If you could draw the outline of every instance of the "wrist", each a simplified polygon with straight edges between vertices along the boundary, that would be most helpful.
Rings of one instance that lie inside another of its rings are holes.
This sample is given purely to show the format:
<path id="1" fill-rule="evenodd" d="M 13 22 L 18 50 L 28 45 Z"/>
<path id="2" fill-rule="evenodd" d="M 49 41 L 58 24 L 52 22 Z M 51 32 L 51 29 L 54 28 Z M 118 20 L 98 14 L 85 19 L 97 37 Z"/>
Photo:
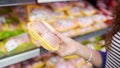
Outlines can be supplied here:
<path id="1" fill-rule="evenodd" d="M 83 45 L 78 45 L 75 53 L 76 54 L 80 56 L 81 56 L 83 51 L 82 50 L 83 46 L 82 48 Z"/>

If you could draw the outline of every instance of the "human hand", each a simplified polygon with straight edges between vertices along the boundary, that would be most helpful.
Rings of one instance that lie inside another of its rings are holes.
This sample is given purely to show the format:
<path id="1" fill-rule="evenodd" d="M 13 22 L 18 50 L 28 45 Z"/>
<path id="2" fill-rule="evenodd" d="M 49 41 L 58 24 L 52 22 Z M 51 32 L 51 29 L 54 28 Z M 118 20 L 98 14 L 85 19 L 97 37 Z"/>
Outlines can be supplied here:
<path id="1" fill-rule="evenodd" d="M 75 53 L 79 47 L 80 44 L 72 39 L 61 34 L 56 32 L 55 34 L 60 38 L 61 42 L 61 44 L 58 50 L 57 49 L 57 53 L 61 56 L 65 56 L 68 55 L 75 54 Z"/>

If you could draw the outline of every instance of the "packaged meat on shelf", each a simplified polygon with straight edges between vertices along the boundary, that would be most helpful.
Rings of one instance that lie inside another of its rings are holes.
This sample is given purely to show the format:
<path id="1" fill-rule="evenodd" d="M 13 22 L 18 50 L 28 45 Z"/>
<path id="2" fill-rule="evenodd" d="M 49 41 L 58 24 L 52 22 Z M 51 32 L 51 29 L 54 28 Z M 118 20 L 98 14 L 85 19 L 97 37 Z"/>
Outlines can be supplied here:
<path id="1" fill-rule="evenodd" d="M 28 34 L 24 33 L 23 33 L 21 34 L 20 34 L 16 36 L 12 37 L 2 40 L 0 47 L 1 48 L 0 59 L 3 58 L 13 55 L 27 51 L 33 49 L 37 47 L 31 42 L 29 37 Z M 3 53 L 2 54 L 2 52 L 3 52 Z M 4 54 L 4 55 L 3 56 L 3 54 Z"/>
<path id="2" fill-rule="evenodd" d="M 53 51 L 58 50 L 59 47 L 61 43 L 60 39 L 57 37 L 58 36 L 53 33 L 54 29 L 51 28 L 53 27 L 50 27 L 47 23 L 42 21 L 38 22 L 34 22 L 36 21 L 28 23 L 28 29 L 30 36 L 34 39 L 39 41 L 42 47 L 43 47 L 48 50 Z"/>
<path id="3" fill-rule="evenodd" d="M 59 32 L 64 32 L 72 29 L 77 27 L 78 26 L 74 19 L 68 18 L 69 19 L 65 18 L 67 19 L 62 19 L 54 21 L 55 22 L 50 23 L 51 26 L 55 28 L 53 29 L 55 29 Z"/>
<path id="4" fill-rule="evenodd" d="M 14 6 L 11 8 L 13 12 L 12 15 L 20 19 L 18 20 L 21 22 L 27 21 L 27 9 L 25 5 L 21 6 Z"/>
<path id="5" fill-rule="evenodd" d="M 82 44 L 95 50 L 106 51 L 105 46 L 105 39 L 104 41 L 105 37 L 104 35 L 102 36 L 98 36 L 92 37 L 80 42 Z"/>
<path id="6" fill-rule="evenodd" d="M 44 54 L 38 57 L 36 57 L 32 59 L 19 63 L 6 67 L 4 68 L 12 68 L 10 67 L 16 68 L 18 65 L 19 67 L 18 68 L 91 68 L 92 66 L 92 64 L 87 62 L 82 58 L 78 56 L 77 57 L 73 55 L 66 56 L 65 59 L 63 56 L 63 58 L 55 54 L 47 53 L 45 54 Z"/>
<path id="7" fill-rule="evenodd" d="M 12 68 L 10 67 L 17 68 L 15 67 L 19 66 L 19 68 L 63 68 L 61 67 L 68 68 L 92 68 L 92 64 L 88 62 L 86 62 L 86 60 L 81 57 L 77 55 L 70 55 L 63 57 L 58 56 L 57 54 L 46 51 L 43 49 L 43 51 L 41 55 L 37 57 L 30 59 L 26 61 L 15 64 L 4 68 Z M 106 51 L 104 47 L 105 43 L 104 38 L 106 37 L 104 36 L 94 36 L 96 37 L 89 38 L 86 40 L 79 42 L 82 44 L 86 46 L 90 47 L 95 50 Z"/>
<path id="8" fill-rule="evenodd" d="M 29 21 L 38 21 L 43 20 L 49 23 L 56 31 L 60 32 L 65 35 L 69 37 L 74 37 L 76 36 L 85 34 L 91 32 L 106 28 L 109 26 L 105 23 L 110 20 L 110 16 L 106 15 L 98 9 L 96 8 L 86 1 L 80 0 L 80 2 L 84 3 L 84 5 L 82 5 L 79 1 L 65 2 L 60 2 L 48 3 L 47 5 L 47 3 L 39 5 L 28 5 L 27 8 L 28 17 Z M 59 6 L 59 5 L 67 7 L 68 5 L 69 7 L 70 8 L 65 9 L 60 8 L 60 7 L 58 8 L 56 7 Z M 70 32 L 69 31 L 72 31 L 73 32 L 72 35 L 66 34 Z M 75 29 L 79 29 L 79 31 L 77 31 L 74 33 L 75 32 L 71 30 L 77 30 Z M 52 7 L 54 6 L 52 5 L 57 5 L 57 6 Z M 59 8 L 61 9 L 59 10 L 58 10 Z M 56 8 L 57 10 L 54 9 Z M 66 5 L 63 5 L 64 4 Z"/>
<path id="9" fill-rule="evenodd" d="M 46 6 L 34 5 L 29 5 L 27 6 L 27 10 L 28 16 L 30 21 L 34 21 L 39 20 L 37 21 L 41 20 L 45 20 L 50 21 L 55 20 L 53 19 L 54 15 L 51 9 L 44 7 Z"/>
<path id="10" fill-rule="evenodd" d="M 22 22 L 19 20 L 23 20 L 19 18 L 18 19 L 17 15 L 15 16 L 13 11 L 15 10 L 17 11 L 17 9 L 15 9 L 13 10 L 13 7 L 4 7 L 6 8 L 1 8 L 0 11 L 0 18 L 1 18 L 0 22 L 1 26 L 0 33 L 0 59 L 3 58 L 14 55 L 20 53 L 33 49 L 36 47 L 31 40 L 27 32 L 23 29 L 26 29 L 22 27 Z"/>
<path id="11" fill-rule="evenodd" d="M 55 11 L 63 11 L 69 9 L 71 6 L 72 5 L 68 3 L 70 2 L 52 2 L 54 3 L 49 3 L 50 7 Z"/>
<path id="12" fill-rule="evenodd" d="M 58 32 L 66 36 L 71 37 L 75 37 L 99 30 L 107 28 L 110 24 L 108 22 L 113 18 L 109 15 L 111 15 L 111 11 L 98 5 L 97 8 L 89 3 L 85 0 L 77 0 L 79 1 L 59 2 L 44 3 L 38 4 L 33 4 L 17 6 L 6 7 L 0 8 L 0 59 L 3 59 L 10 56 L 13 56 L 20 53 L 31 50 L 37 47 L 41 47 L 41 46 L 48 50 L 50 50 L 50 53 L 44 53 L 44 56 L 42 55 L 39 56 L 29 60 L 22 62 L 6 67 L 7 68 L 60 68 L 58 67 L 63 68 L 91 68 L 92 66 L 92 64 L 91 63 L 87 63 L 86 60 L 81 57 L 74 55 L 67 56 L 65 57 L 61 57 L 55 54 L 51 53 L 52 52 L 57 50 L 59 46 L 60 50 L 56 51 L 58 52 L 62 51 L 64 54 L 65 52 L 64 51 L 69 52 L 66 47 L 62 48 L 60 48 L 60 44 L 61 46 L 65 46 L 61 44 L 61 40 L 52 32 Z M 94 40 L 92 39 L 85 41 L 79 43 L 82 43 L 84 45 L 89 46 L 94 49 L 97 50 L 103 50 L 105 51 L 102 45 L 104 44 L 104 41 L 100 39 L 102 38 L 100 37 L 96 37 Z M 74 51 L 74 47 L 68 45 L 70 49 Z M 29 31 L 32 27 L 33 31 Z M 28 23 L 31 23 L 29 27 L 28 24 Z M 40 21 L 45 21 L 43 22 Z"/>

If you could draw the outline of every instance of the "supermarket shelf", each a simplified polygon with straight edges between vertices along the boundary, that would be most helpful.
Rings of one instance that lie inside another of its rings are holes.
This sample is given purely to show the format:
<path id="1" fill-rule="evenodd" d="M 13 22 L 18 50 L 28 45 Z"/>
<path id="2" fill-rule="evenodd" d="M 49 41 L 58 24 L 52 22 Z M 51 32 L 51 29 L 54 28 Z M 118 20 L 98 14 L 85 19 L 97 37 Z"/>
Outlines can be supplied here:
<path id="1" fill-rule="evenodd" d="M 64 1 L 73 1 L 71 0 L 37 0 L 38 3 L 42 3 L 49 2 L 53 2 Z"/>
<path id="2" fill-rule="evenodd" d="M 81 41 L 89 38 L 92 37 L 99 35 L 102 35 L 106 33 L 110 30 L 110 28 L 107 28 L 93 32 L 83 35 L 78 36 L 74 38 L 72 38 L 76 41 L 80 42 Z"/>
<path id="3" fill-rule="evenodd" d="M 26 60 L 40 55 L 40 49 L 35 49 L 24 53 L 12 56 L 4 59 L 0 59 L 0 68 L 7 67 L 5 66 L 11 65 L 16 63 L 21 62 Z"/>
<path id="4" fill-rule="evenodd" d="M 16 63 L 21 62 L 26 60 L 40 55 L 40 54 L 45 53 L 48 51 L 43 48 L 37 48 L 39 49 L 35 49 L 24 53 L 12 56 L 4 59 L 0 59 L 0 68 L 2 68 Z M 74 38 L 72 38 L 76 41 L 80 42 L 81 40 L 85 40 L 86 39 L 94 36 L 101 35 L 105 34 L 109 29 L 110 31 L 110 28 L 106 28 L 104 29 L 90 33 L 84 35 L 78 36 Z M 41 50 L 40 51 L 40 49 L 41 49 Z"/>
<path id="5" fill-rule="evenodd" d="M 35 0 L 0 0 L 0 7 L 7 6 L 19 5 L 24 4 L 31 4 L 35 3 Z"/>
<path id="6" fill-rule="evenodd" d="M 0 0 L 0 7 L 9 6 L 19 5 L 28 4 L 35 4 L 36 2 L 36 0 Z M 73 1 L 71 0 L 37 0 L 38 3 L 53 2 L 64 1 Z"/>

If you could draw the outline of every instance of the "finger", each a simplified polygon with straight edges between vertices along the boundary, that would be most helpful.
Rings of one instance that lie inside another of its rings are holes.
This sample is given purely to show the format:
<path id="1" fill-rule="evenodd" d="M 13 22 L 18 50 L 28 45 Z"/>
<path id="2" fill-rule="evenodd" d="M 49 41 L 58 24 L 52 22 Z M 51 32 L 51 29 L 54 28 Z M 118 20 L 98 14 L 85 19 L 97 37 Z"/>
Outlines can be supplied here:
<path id="1" fill-rule="evenodd" d="M 58 32 L 55 33 L 61 40 L 66 41 L 72 40 L 72 39 L 66 36 L 65 36 Z"/>

